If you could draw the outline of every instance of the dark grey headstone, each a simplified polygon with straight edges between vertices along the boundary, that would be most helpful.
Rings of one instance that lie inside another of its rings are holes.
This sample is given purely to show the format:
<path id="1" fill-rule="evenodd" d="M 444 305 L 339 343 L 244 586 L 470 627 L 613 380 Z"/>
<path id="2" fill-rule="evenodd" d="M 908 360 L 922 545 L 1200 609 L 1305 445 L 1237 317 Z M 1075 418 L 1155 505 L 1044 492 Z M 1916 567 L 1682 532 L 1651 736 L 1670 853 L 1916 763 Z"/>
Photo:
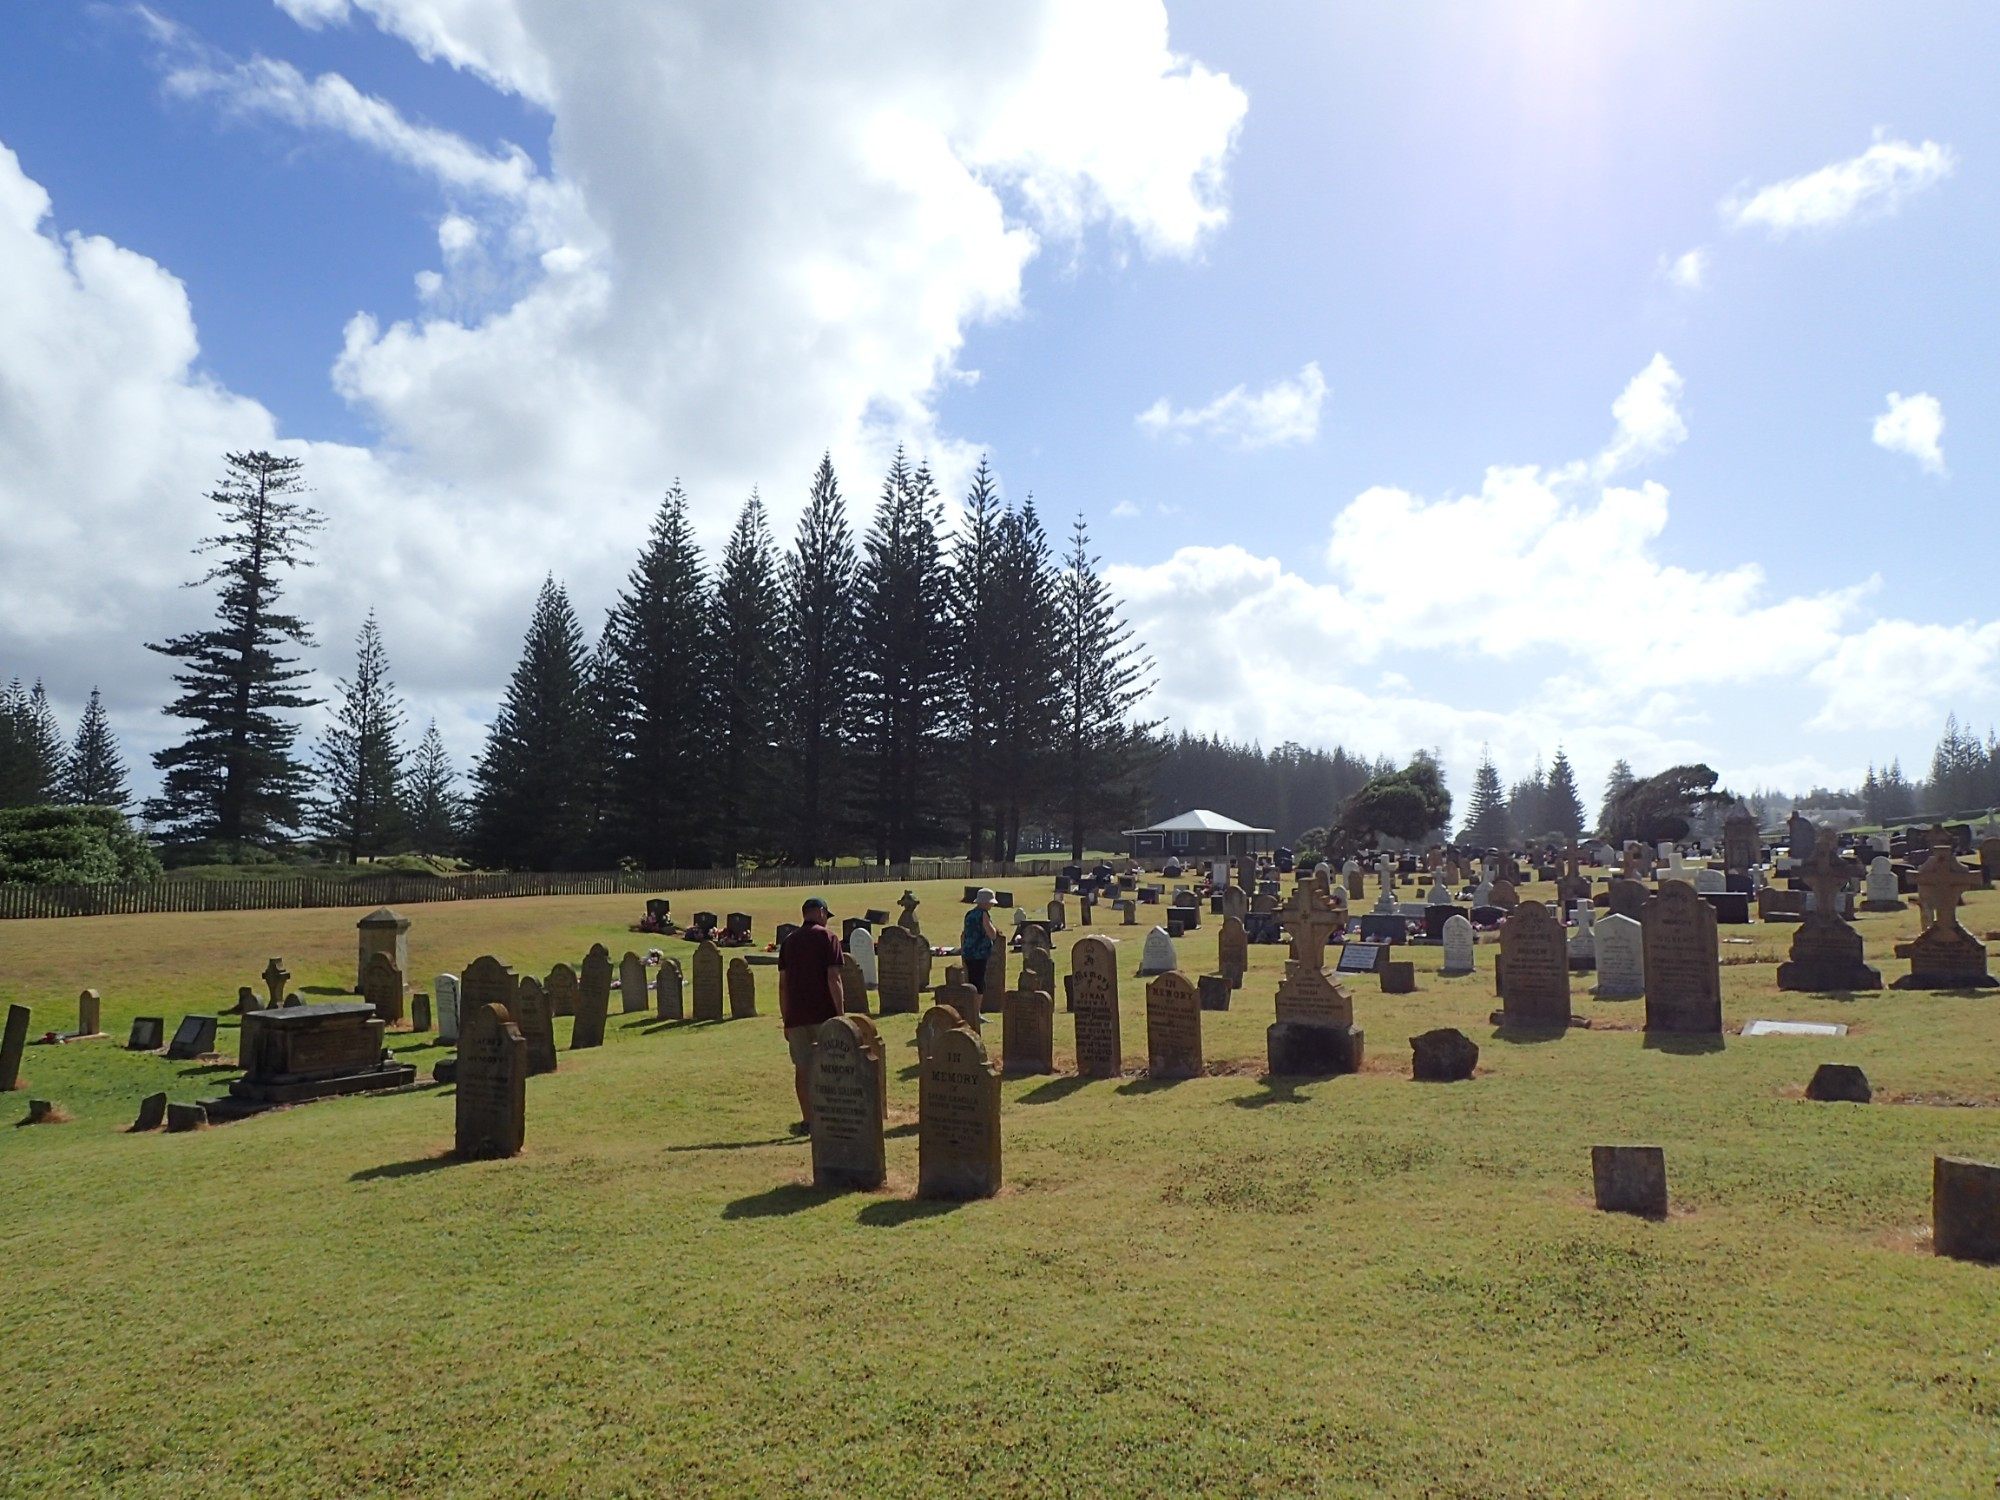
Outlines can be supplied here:
<path id="1" fill-rule="evenodd" d="M 1231 987 L 1228 977 L 1224 975 L 1200 975 L 1197 980 L 1200 1008 L 1204 1010 L 1227 1011 L 1230 1005 Z"/>
<path id="2" fill-rule="evenodd" d="M 1805 1091 L 1806 1099 L 1821 1102 L 1850 1102 L 1866 1104 L 1872 1101 L 1872 1089 L 1862 1069 L 1854 1065 L 1822 1064 L 1816 1070 Z"/>
<path id="3" fill-rule="evenodd" d="M 128 1040 L 128 1050 L 145 1051 L 156 1051 L 162 1046 L 164 1038 L 164 1019 L 157 1017 L 139 1017 L 134 1020 Z"/>
<path id="4" fill-rule="evenodd" d="M 1933 1192 L 1933 1246 L 1935 1255 L 1982 1262 L 2000 1262 L 2000 1166 L 1957 1157 L 1939 1156 L 1934 1159 Z"/>
<path id="5" fill-rule="evenodd" d="M 1649 1218 L 1665 1218 L 1669 1209 L 1663 1147 L 1634 1145 L 1592 1146 L 1592 1165 L 1596 1207 L 1602 1211 L 1627 1213 Z"/>
<path id="6" fill-rule="evenodd" d="M 196 1059 L 215 1050 L 216 1018 L 212 1016 L 189 1015 L 182 1019 L 167 1050 L 169 1060 L 185 1060 Z"/>
<path id="7" fill-rule="evenodd" d="M 156 1130 L 164 1123 L 168 1101 L 167 1095 L 162 1091 L 145 1097 L 141 1103 L 138 1115 L 130 1129 L 132 1133 L 141 1133 Z"/>
<path id="8" fill-rule="evenodd" d="M 166 1128 L 169 1133 L 179 1133 L 203 1129 L 208 1123 L 207 1110 L 200 1104 L 169 1103 L 166 1107 Z"/>

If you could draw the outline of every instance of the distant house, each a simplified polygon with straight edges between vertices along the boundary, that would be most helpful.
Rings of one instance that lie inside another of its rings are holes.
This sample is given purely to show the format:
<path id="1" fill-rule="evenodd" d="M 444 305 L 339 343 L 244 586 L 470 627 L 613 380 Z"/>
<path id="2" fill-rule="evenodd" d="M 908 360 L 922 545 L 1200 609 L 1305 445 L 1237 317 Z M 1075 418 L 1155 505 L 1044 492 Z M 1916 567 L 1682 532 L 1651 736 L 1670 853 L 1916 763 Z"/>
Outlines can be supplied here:
<path id="1" fill-rule="evenodd" d="M 1248 854 L 1271 849 L 1274 829 L 1253 827 L 1205 809 L 1194 809 L 1147 827 L 1123 831 L 1133 858 L 1177 856 L 1186 859 Z"/>

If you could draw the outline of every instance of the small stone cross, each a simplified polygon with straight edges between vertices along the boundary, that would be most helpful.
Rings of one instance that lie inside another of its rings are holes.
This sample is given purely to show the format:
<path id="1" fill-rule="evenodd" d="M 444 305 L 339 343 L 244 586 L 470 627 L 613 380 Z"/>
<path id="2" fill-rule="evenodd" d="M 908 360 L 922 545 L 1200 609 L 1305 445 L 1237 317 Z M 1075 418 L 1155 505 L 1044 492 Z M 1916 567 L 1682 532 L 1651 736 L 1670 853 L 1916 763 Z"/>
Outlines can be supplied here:
<path id="1" fill-rule="evenodd" d="M 285 997 L 285 987 L 291 976 L 289 972 L 283 965 L 282 959 L 274 956 L 270 958 L 261 976 L 266 986 L 270 997 L 269 1004 L 272 1009 L 283 1005 Z"/>
<path id="2" fill-rule="evenodd" d="M 1916 872 L 1915 879 L 1921 915 L 1925 929 L 1949 923 L 1952 928 L 1960 927 L 1956 914 L 1965 891 L 1979 887 L 1982 882 L 1978 874 L 1965 868 L 1957 859 L 1948 838 L 1943 844 L 1934 843 L 1932 855 Z"/>
<path id="3" fill-rule="evenodd" d="M 1820 913 L 1839 921 L 1841 892 L 1860 872 L 1855 864 L 1841 855 L 1831 832 L 1816 836 L 1809 856 L 1798 866 L 1797 873 L 1813 894 L 1815 908 Z"/>
<path id="4" fill-rule="evenodd" d="M 1294 961 L 1313 969 L 1323 969 L 1326 944 L 1334 933 L 1345 926 L 1343 915 L 1334 910 L 1324 895 L 1311 886 L 1299 886 L 1291 901 L 1281 912 L 1284 927 L 1291 936 L 1291 956 Z"/>

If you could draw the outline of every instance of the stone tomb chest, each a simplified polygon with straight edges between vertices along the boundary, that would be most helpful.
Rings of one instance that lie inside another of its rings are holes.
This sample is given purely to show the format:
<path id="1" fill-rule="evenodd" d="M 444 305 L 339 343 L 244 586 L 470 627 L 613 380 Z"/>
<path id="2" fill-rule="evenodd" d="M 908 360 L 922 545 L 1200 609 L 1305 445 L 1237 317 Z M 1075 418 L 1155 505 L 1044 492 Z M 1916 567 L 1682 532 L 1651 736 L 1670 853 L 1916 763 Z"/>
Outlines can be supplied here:
<path id="1" fill-rule="evenodd" d="M 208 1102 L 209 1116 L 253 1113 L 266 1108 L 353 1093 L 404 1086 L 415 1081 L 415 1067 L 382 1059 L 385 1023 L 366 1002 L 340 1001 L 253 1012 L 243 1018 L 240 1058 L 245 1076 L 231 1084 L 228 1099 Z"/>

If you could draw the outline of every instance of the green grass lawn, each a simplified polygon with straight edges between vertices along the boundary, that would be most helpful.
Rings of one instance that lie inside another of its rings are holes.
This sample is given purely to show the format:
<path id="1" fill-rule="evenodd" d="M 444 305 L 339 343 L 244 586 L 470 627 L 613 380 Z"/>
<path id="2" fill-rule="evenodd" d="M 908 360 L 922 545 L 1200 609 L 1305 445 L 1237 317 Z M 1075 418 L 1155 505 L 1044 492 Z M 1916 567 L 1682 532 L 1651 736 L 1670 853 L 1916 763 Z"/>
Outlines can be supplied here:
<path id="1" fill-rule="evenodd" d="M 216 1094 L 234 1071 L 125 1053 L 114 1041 L 29 1049 L 9 1120 L 49 1096 L 75 1119 L 0 1135 L 0 1495 L 296 1495 L 1936 1495 L 1993 1494 L 2000 1479 L 2000 1272 L 1928 1253 L 1930 1158 L 1939 1151 L 2000 1160 L 2000 997 L 1777 995 L 1773 973 L 1790 928 L 1723 928 L 1725 1018 L 1835 1019 L 1854 1028 L 1845 1040 L 1737 1039 L 1705 1054 L 1647 1047 L 1638 1003 L 1575 1002 L 1597 1027 L 1538 1044 L 1495 1039 L 1490 946 L 1473 978 L 1441 979 L 1436 949 L 1415 949 L 1421 991 L 1398 998 L 1352 982 L 1371 1056 L 1362 1075 L 1296 1084 L 1259 1076 L 1282 949 L 1260 947 L 1232 1011 L 1203 1018 L 1211 1077 L 1158 1086 L 1146 1080 L 1137 928 L 1121 947 L 1126 1080 L 1012 1079 L 1003 1085 L 1006 1190 L 963 1207 L 915 1202 L 914 1016 L 882 1022 L 891 1057 L 890 1186 L 875 1195 L 812 1191 L 776 1017 L 693 1026 L 613 1013 L 606 1044 L 529 1083 L 527 1153 L 512 1161 L 452 1164 L 449 1090 L 320 1103 L 190 1135 L 123 1135 L 143 1093 Z M 0 999 L 33 1005 L 37 1030 L 73 1026 L 75 992 L 95 986 L 119 1042 L 135 1015 L 218 1011 L 278 953 L 308 1000 L 352 983 L 357 911 L 324 910 L 0 923 Z M 688 945 L 627 933 L 642 897 L 412 905 L 412 988 L 485 952 L 537 975 L 602 940 L 611 951 Z M 1591 1143 L 1663 1143 L 1675 1208 L 1663 1224 L 1598 1214 L 1589 1206 Z M 1482 1045 L 1481 1076 L 1463 1085 L 1410 1083 L 1407 1036 L 1455 1024 Z M 1859 1062 L 1886 1103 L 1815 1106 L 1798 1095 L 1817 1062 Z M 766 937 L 801 892 L 680 895 L 675 911 L 746 909 Z M 958 886 L 920 887 L 932 940 L 956 938 Z M 1915 911 L 1862 918 L 1874 962 L 1915 931 Z M 833 888 L 839 912 L 890 905 L 900 886 Z M 1190 974 L 1214 967 L 1215 918 L 1179 945 Z M 2000 927 L 2000 893 L 1976 893 L 1967 925 Z M 395 1044 L 424 1074 L 445 1050 L 408 1035 Z M 775 1012 L 774 971 L 759 968 L 760 1009 Z M 1018 882 L 1023 902 L 1046 902 L 1049 882 Z M 1058 1004 L 1058 1063 L 1071 1041 Z"/>

